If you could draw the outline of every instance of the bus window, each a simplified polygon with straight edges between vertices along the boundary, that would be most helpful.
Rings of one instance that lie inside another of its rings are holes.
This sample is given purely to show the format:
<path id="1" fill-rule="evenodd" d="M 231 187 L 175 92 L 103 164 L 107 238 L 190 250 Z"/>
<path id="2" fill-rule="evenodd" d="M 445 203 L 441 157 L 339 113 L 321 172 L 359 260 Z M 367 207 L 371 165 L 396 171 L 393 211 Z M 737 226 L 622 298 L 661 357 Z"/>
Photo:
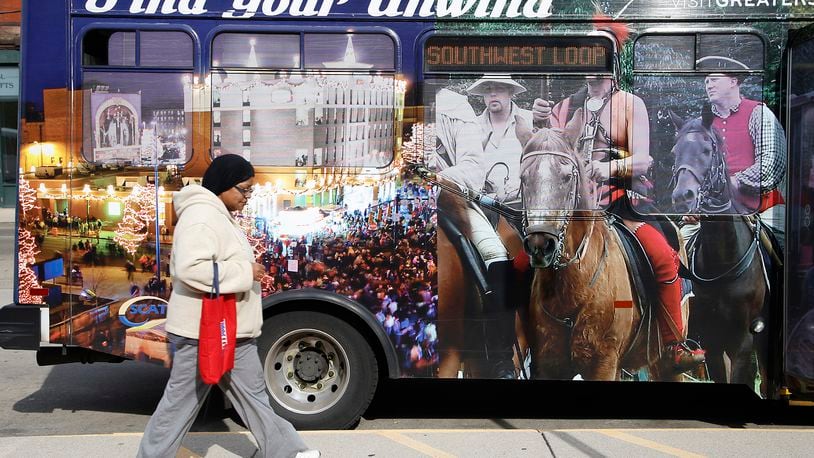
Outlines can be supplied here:
<path id="1" fill-rule="evenodd" d="M 140 34 L 140 66 L 159 67 L 192 67 L 193 63 L 193 42 L 189 35 L 184 32 L 172 31 L 142 31 Z"/>
<path id="2" fill-rule="evenodd" d="M 130 31 L 92 30 L 85 35 L 83 41 L 83 66 L 82 84 L 86 122 L 83 126 L 82 152 L 86 161 L 102 167 L 131 166 L 151 166 L 156 161 L 165 164 L 183 164 L 189 160 L 188 154 L 191 150 L 189 133 L 192 123 L 190 111 L 196 111 L 190 102 L 185 108 L 185 100 L 191 102 L 195 84 L 192 68 L 194 55 L 192 38 L 184 31 Z"/>
<path id="3" fill-rule="evenodd" d="M 449 78 L 440 77 L 424 78 L 424 105 L 428 108 L 424 118 L 433 128 L 425 130 L 425 138 L 413 140 L 424 143 L 419 150 L 425 151 L 425 157 L 419 159 L 429 164 L 430 169 L 450 180 L 510 205 L 528 210 L 553 211 L 594 208 L 597 202 L 586 199 L 576 199 L 572 192 L 575 182 L 563 182 L 563 199 L 536 199 L 530 191 L 536 186 L 529 184 L 523 185 L 524 179 L 530 179 L 522 171 L 531 169 L 536 159 L 520 160 L 524 141 L 518 134 L 518 129 L 525 129 L 530 133 L 534 127 L 531 110 L 535 99 L 542 98 L 558 102 L 556 111 L 563 118 L 555 121 L 555 127 L 563 127 L 575 113 L 566 106 L 570 102 L 578 110 L 587 102 L 585 77 L 545 77 L 499 73 L 487 74 L 480 76 Z M 468 154 L 479 154 L 483 151 L 485 170 L 484 181 L 469 181 L 482 173 L 458 173 L 466 166 Z M 506 127 L 496 129 L 490 119 L 504 112 L 511 112 Z M 558 131 L 551 131 L 554 137 L 562 134 Z M 551 159 L 541 156 L 540 161 Z M 565 148 L 563 143 L 555 148 Z M 572 165 L 563 163 L 564 168 Z"/>
<path id="4" fill-rule="evenodd" d="M 187 33 L 178 31 L 122 31 L 103 29 L 96 29 L 88 32 L 83 39 L 83 66 L 89 66 L 126 67 L 131 66 L 154 67 L 191 67 L 193 63 L 193 43 L 191 38 Z"/>
<path id="5" fill-rule="evenodd" d="M 221 33 L 215 37 L 212 47 L 212 63 L 214 67 L 246 68 L 300 68 L 300 36 L 296 34 L 259 34 L 237 33 Z"/>
<path id="6" fill-rule="evenodd" d="M 639 70 L 692 70 L 695 66 L 695 54 L 696 48 L 694 35 L 646 35 L 636 41 L 634 53 L 634 69 Z"/>
<path id="7" fill-rule="evenodd" d="M 764 79 L 763 75 L 764 47 L 761 38 L 753 34 L 738 33 L 732 34 L 644 35 L 637 40 L 634 47 L 634 93 L 643 100 L 648 111 L 651 167 L 646 177 L 633 177 L 631 185 L 643 198 L 632 200 L 638 213 L 700 214 L 705 213 L 728 214 L 752 214 L 761 209 L 763 194 L 771 191 L 782 175 L 782 168 L 768 165 L 774 152 L 761 153 L 772 141 L 768 137 L 782 138 L 782 130 L 775 116 L 763 104 Z"/>
<path id="8" fill-rule="evenodd" d="M 380 168 L 392 163 L 396 132 L 390 130 L 401 102 L 397 94 L 400 87 L 393 72 L 369 73 L 372 68 L 394 69 L 393 40 L 384 34 L 305 34 L 305 63 L 322 62 L 321 70 L 284 71 L 292 65 L 299 66 L 300 42 L 287 42 L 292 37 L 299 39 L 298 35 L 223 34 L 217 37 L 213 54 L 212 93 L 213 123 L 216 119 L 219 136 L 212 141 L 219 154 L 242 154 L 255 165 L 301 167 L 314 166 Z M 282 39 L 287 45 L 276 48 L 272 60 L 264 61 L 259 50 L 263 43 L 273 46 L 280 45 Z M 323 161 L 321 151 L 345 151 Z M 373 133 L 384 131 L 390 134 L 381 142 L 376 142 Z M 228 47 L 229 53 L 228 66 L 222 61 Z M 342 46 L 331 45 L 341 36 Z"/>
<path id="9" fill-rule="evenodd" d="M 136 66 L 136 33 L 128 31 L 102 30 L 92 30 L 86 34 L 83 40 L 83 65 L 90 66 Z"/>
<path id="10" fill-rule="evenodd" d="M 578 152 L 571 154 L 569 145 L 583 130 L 577 127 L 566 133 L 565 128 L 577 116 L 584 116 L 588 105 L 597 112 L 612 105 L 610 97 L 589 103 L 589 85 L 613 87 L 613 43 L 604 36 L 566 37 L 538 37 L 532 36 L 496 37 L 486 42 L 481 37 L 436 35 L 427 40 L 424 49 L 424 104 L 427 108 L 425 119 L 431 128 L 423 130 L 425 138 L 413 139 L 423 145 L 418 151 L 423 161 L 447 183 L 451 182 L 515 208 L 560 214 L 574 209 L 587 210 L 596 208 L 597 200 L 588 197 L 577 176 L 591 159 L 582 142 Z M 542 99 L 556 103 L 549 124 L 535 126 L 531 112 L 535 99 Z M 557 182 L 556 188 L 544 193 L 538 191 L 544 186 L 538 171 L 549 169 L 549 164 L 562 169 L 567 176 Z M 538 136 L 532 137 L 536 127 L 554 127 Z M 596 167 L 607 169 L 610 163 L 601 163 Z"/>
<path id="11" fill-rule="evenodd" d="M 305 68 L 323 69 L 329 68 L 350 69 L 368 69 L 395 70 L 395 46 L 392 38 L 382 34 L 341 34 L 324 33 L 320 34 L 304 34 Z"/>

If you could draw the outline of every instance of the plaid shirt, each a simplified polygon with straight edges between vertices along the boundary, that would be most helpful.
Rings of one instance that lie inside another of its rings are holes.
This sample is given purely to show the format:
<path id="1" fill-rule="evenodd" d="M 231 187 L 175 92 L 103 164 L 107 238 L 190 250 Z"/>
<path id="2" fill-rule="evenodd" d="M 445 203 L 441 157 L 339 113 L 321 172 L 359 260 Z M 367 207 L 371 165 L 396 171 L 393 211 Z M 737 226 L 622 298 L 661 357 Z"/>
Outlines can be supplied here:
<path id="1" fill-rule="evenodd" d="M 735 174 L 736 178 L 741 186 L 752 191 L 766 193 L 778 188 L 784 177 L 786 168 L 787 154 L 786 138 L 782 127 L 772 111 L 764 104 L 759 104 L 753 110 L 749 119 L 749 131 L 755 150 L 755 163 L 747 169 Z M 713 104 L 712 111 L 716 116 L 724 118 L 729 116 L 722 116 Z M 730 112 L 738 112 L 739 104 L 730 108 Z"/>

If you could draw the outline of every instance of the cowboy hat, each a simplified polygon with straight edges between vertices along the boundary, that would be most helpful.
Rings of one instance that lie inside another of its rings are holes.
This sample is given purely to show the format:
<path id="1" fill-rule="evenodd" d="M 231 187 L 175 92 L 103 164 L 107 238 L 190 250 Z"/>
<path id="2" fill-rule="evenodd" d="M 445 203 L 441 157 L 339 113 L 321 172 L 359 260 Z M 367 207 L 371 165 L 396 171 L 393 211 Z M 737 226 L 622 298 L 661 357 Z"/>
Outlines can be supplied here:
<path id="1" fill-rule="evenodd" d="M 489 83 L 496 84 L 501 84 L 509 87 L 513 95 L 521 93 L 527 90 L 524 86 L 513 80 L 508 75 L 496 74 L 485 74 L 479 79 L 467 88 L 467 92 L 472 95 L 486 95 L 486 92 L 483 86 Z"/>

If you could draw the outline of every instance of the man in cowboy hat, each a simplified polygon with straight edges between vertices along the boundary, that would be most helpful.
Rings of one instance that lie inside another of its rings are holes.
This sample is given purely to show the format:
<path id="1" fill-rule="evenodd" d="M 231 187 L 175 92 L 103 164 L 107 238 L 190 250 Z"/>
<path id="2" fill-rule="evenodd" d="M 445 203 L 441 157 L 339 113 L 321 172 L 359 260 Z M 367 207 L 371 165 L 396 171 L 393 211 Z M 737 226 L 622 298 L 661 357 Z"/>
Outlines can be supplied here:
<path id="1" fill-rule="evenodd" d="M 729 173 L 731 190 L 744 211 L 759 213 L 762 221 L 768 226 L 782 248 L 784 241 L 785 204 L 779 188 L 784 177 L 786 164 L 786 139 L 781 125 L 770 109 L 763 103 L 743 97 L 741 93 L 741 85 L 745 76 L 743 72 L 751 69 L 743 62 L 723 56 L 706 56 L 696 62 L 697 69 L 711 71 L 705 79 L 705 90 L 710 103 L 703 108 L 702 119 L 706 125 L 710 125 L 720 133 L 724 143 L 726 165 Z M 697 217 L 687 216 L 682 231 L 686 241 L 699 227 Z"/>
<path id="2" fill-rule="evenodd" d="M 485 161 L 483 165 L 487 173 L 486 177 L 485 192 L 494 195 L 499 201 L 517 199 L 520 186 L 520 157 L 523 149 L 515 133 L 515 116 L 519 115 L 531 126 L 533 116 L 531 111 L 522 109 L 512 100 L 515 95 L 525 92 L 526 88 L 506 75 L 494 74 L 485 74 L 466 89 L 470 95 L 482 96 L 486 109 L 476 118 L 481 129 Z"/>
<path id="3" fill-rule="evenodd" d="M 441 181 L 451 182 L 462 189 L 483 192 L 500 201 L 516 199 L 519 189 L 520 174 L 519 167 L 522 147 L 515 133 L 515 116 L 522 116 L 530 124 L 532 120 L 532 113 L 517 106 L 512 99 L 513 95 L 527 91 L 524 87 L 506 75 L 485 74 L 466 89 L 469 94 L 483 97 L 486 108 L 481 115 L 476 116 L 465 96 L 443 89 L 437 94 L 435 109 L 436 154 L 431 158 L 430 165 Z M 483 209 L 474 204 L 468 204 L 464 215 L 446 211 L 445 217 L 457 225 L 466 225 L 470 228 L 468 237 L 477 251 L 486 269 L 485 276 L 483 313 L 489 324 L 485 327 L 484 344 L 493 378 L 516 378 L 514 360 L 515 326 L 517 301 L 512 287 L 517 288 L 514 269 L 507 250 Z M 444 206 L 439 198 L 439 207 Z M 461 217 L 467 221 L 457 221 Z"/>

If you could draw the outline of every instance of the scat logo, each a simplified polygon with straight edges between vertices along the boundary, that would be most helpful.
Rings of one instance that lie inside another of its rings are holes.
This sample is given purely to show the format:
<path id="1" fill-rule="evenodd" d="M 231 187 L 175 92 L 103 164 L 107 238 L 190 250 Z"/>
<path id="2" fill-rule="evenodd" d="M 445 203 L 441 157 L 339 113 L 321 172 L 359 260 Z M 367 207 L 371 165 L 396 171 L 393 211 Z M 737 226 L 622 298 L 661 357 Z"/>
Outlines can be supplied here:
<path id="1" fill-rule="evenodd" d="M 125 326 L 132 327 L 139 326 L 151 320 L 163 318 L 166 318 L 167 301 L 159 297 L 149 296 L 139 296 L 128 300 L 121 305 L 119 309 L 119 319 Z"/>

